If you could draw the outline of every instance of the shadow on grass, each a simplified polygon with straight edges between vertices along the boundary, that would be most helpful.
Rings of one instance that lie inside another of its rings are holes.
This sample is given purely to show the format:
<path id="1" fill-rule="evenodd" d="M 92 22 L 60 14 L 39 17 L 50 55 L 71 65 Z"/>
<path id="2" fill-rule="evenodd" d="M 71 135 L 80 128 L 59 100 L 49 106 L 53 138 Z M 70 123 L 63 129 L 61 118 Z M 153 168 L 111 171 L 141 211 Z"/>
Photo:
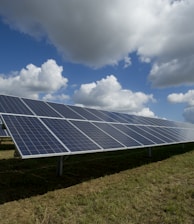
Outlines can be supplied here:
<path id="1" fill-rule="evenodd" d="M 153 149 L 152 158 L 149 158 L 146 149 L 130 150 L 104 153 L 81 155 L 72 156 L 64 161 L 64 172 L 62 177 L 56 177 L 56 170 L 57 158 L 32 159 L 28 160 L 12 159 L 6 159 L 0 160 L 0 204 L 11 201 L 30 197 L 42 194 L 56 189 L 60 189 L 81 183 L 81 182 L 107 175 L 117 173 L 121 171 L 134 168 L 152 162 L 163 160 L 172 156 L 184 153 L 194 149 L 194 144 L 186 144 L 184 148 L 180 145 L 160 147 Z"/>

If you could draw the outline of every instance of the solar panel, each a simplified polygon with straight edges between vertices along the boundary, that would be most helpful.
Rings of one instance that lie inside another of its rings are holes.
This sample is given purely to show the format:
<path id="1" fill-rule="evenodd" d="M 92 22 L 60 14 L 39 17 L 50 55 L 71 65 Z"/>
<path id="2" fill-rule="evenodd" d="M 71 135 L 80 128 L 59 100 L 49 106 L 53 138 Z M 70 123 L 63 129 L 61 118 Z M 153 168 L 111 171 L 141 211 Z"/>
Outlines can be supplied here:
<path id="1" fill-rule="evenodd" d="M 0 95 L 0 113 L 4 113 L 21 114 L 31 115 L 33 114 L 25 105 L 21 100 L 21 99 L 17 97 L 13 97 L 2 95 Z"/>
<path id="2" fill-rule="evenodd" d="M 13 140 L 22 158 L 44 157 L 96 152 L 101 152 L 105 151 L 129 149 L 179 143 L 190 142 L 194 142 L 194 125 L 177 122 L 154 118 L 149 118 L 121 113 L 93 109 L 35 100 L 9 96 L 0 95 L 0 113 L 3 123 Z M 5 131 L 0 129 L 0 137 Z"/>
<path id="3" fill-rule="evenodd" d="M 43 118 L 42 120 L 57 137 L 66 145 L 71 152 L 87 151 L 91 150 L 92 151 L 96 151 L 100 149 L 101 150 L 102 148 L 84 134 L 81 132 L 76 128 L 69 122 L 65 120 L 57 119 L 53 119 Z"/>
<path id="4" fill-rule="evenodd" d="M 137 133 L 135 130 L 134 132 L 133 127 L 135 126 L 131 125 L 117 124 L 113 124 L 114 128 L 115 127 L 122 132 L 130 137 L 131 137 L 136 140 L 136 141 L 141 143 L 142 145 L 146 146 L 150 145 L 154 145 L 155 143 L 146 137 L 144 137 L 141 133 Z"/>
<path id="5" fill-rule="evenodd" d="M 174 129 L 172 128 L 164 127 L 160 129 L 161 132 L 168 135 L 168 137 L 169 135 L 171 139 L 175 142 L 181 142 L 181 141 L 180 137 L 176 134 L 174 133 Z"/>
<path id="6" fill-rule="evenodd" d="M 101 129 L 102 130 L 103 130 L 111 136 L 115 138 L 116 140 L 120 142 L 127 147 L 136 147 L 141 146 L 141 143 L 136 141 L 135 139 L 131 138 L 131 137 L 124 134 L 117 129 L 112 126 L 111 125 L 107 123 L 103 123 L 95 122 L 96 123 L 92 123 Z"/>
<path id="7" fill-rule="evenodd" d="M 106 149 L 123 148 L 124 146 L 115 139 L 107 134 L 107 133 L 101 130 L 95 126 L 91 123 L 90 122 L 78 121 L 71 121 L 74 125 L 82 131 L 88 136 L 96 142 L 103 148 Z"/>
<path id="8" fill-rule="evenodd" d="M 102 111 L 89 108 L 87 108 L 85 109 L 99 118 L 103 121 L 110 122 L 115 122 L 117 121 L 110 116 Z"/>
<path id="9" fill-rule="evenodd" d="M 104 111 L 102 111 L 103 113 L 104 114 L 108 117 L 112 119 L 113 122 L 125 123 L 128 121 L 126 120 L 120 116 L 118 116 L 118 114 L 114 112 Z"/>
<path id="10" fill-rule="evenodd" d="M 120 113 L 114 112 L 107 112 L 112 115 L 109 115 L 120 123 L 127 123 L 127 121 L 124 117 L 120 116 Z"/>
<path id="11" fill-rule="evenodd" d="M 5 123 L 7 128 L 17 147 L 22 158 L 40 157 L 45 155 L 48 156 L 53 156 L 56 154 L 68 154 L 68 150 L 61 144 L 41 122 L 38 118 L 34 117 L 19 116 L 13 115 L 2 115 L 3 120 Z"/>
<path id="12" fill-rule="evenodd" d="M 77 113 L 75 112 L 67 106 L 66 105 L 54 103 L 48 102 L 48 106 L 49 105 L 65 118 L 74 119 L 84 119 L 84 117 L 83 117 Z"/>
<path id="13" fill-rule="evenodd" d="M 164 141 L 166 143 L 172 143 L 173 141 L 170 136 L 165 134 L 166 133 L 161 133 L 160 129 L 162 128 L 150 126 L 144 126 L 144 130 L 152 134 L 153 135 L 157 136 L 158 137 Z"/>
<path id="14" fill-rule="evenodd" d="M 22 99 L 29 108 L 33 111 L 35 115 L 39 116 L 56 117 L 62 117 L 62 116 L 49 106 L 49 105 L 42 101 L 33 100 L 29 99 Z"/>
<path id="15" fill-rule="evenodd" d="M 102 119 L 100 119 L 100 118 L 96 116 L 92 113 L 84 108 L 75 106 L 69 106 L 71 109 L 83 117 L 87 120 L 100 121 L 102 121 Z"/>
<path id="16" fill-rule="evenodd" d="M 120 116 L 120 117 L 124 118 L 127 122 L 127 123 L 132 124 L 141 124 L 140 121 L 137 120 L 136 117 L 137 116 L 126 114 L 121 113 Z"/>

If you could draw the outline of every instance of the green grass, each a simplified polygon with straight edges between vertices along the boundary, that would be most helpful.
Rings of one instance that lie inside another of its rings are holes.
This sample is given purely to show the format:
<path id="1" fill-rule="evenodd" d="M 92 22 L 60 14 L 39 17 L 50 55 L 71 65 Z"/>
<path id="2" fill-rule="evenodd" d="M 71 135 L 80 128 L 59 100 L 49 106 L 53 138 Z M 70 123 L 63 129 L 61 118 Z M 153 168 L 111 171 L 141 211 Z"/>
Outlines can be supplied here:
<path id="1" fill-rule="evenodd" d="M 179 145 L 157 148 L 153 150 L 153 157 L 148 159 L 146 150 L 139 150 L 116 152 L 82 155 L 69 157 L 64 163 L 64 175 L 61 177 L 56 177 L 56 158 L 23 160 L 17 159 L 13 159 L 13 151 L 0 151 L 0 217 L 1 223 L 22 223 L 52 224 L 59 223 L 100 223 L 98 224 L 113 223 L 182 223 L 190 224 L 194 223 L 194 144 L 187 144 L 184 149 Z"/>

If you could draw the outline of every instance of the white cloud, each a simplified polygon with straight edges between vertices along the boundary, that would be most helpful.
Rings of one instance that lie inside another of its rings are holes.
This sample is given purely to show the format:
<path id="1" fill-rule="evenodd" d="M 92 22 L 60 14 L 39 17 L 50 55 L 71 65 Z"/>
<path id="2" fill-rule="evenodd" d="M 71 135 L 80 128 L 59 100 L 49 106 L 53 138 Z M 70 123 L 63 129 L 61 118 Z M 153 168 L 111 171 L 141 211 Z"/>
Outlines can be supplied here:
<path id="1" fill-rule="evenodd" d="M 57 65 L 55 61 L 50 59 L 41 65 L 41 67 L 38 67 L 32 64 L 27 65 L 26 68 L 21 69 L 21 71 L 16 71 L 11 74 L 7 75 L 0 75 L 0 89 L 1 93 L 20 96 L 33 98 L 38 99 L 41 95 L 42 97 L 46 94 L 51 94 L 55 93 L 61 89 L 62 88 L 66 88 L 68 80 L 62 76 L 63 67 Z"/>
<path id="2" fill-rule="evenodd" d="M 186 107 L 184 110 L 183 115 L 186 121 L 192 123 L 194 123 L 194 106 L 189 106 L 191 107 Z"/>
<path id="3" fill-rule="evenodd" d="M 154 62 L 153 66 L 150 72 L 149 79 L 155 87 L 161 87 L 194 83 L 193 73 L 194 69 L 194 41 L 193 22 L 194 0 L 188 0 L 175 1 L 171 0 L 148 0 L 144 1 L 140 0 L 106 0 L 102 1 L 94 0 L 84 0 L 80 1 L 72 0 L 41 0 L 43 1 L 35 0 L 31 1 L 21 0 L 0 0 L 0 14 L 3 15 L 5 21 L 12 27 L 37 38 L 45 37 L 62 53 L 65 58 L 74 62 L 83 63 L 90 66 L 97 67 L 103 66 L 109 64 L 118 64 L 118 61 L 125 60 L 126 56 L 135 51 L 142 61 L 147 62 Z"/>
<path id="4" fill-rule="evenodd" d="M 189 90 L 188 92 L 184 94 L 185 93 L 175 93 L 169 94 L 167 98 L 169 102 L 174 103 L 186 103 L 190 106 L 194 106 L 194 90 Z"/>
<path id="5" fill-rule="evenodd" d="M 156 117 L 156 116 L 153 111 L 150 110 L 150 108 L 146 107 L 144 108 L 138 112 L 135 113 L 136 115 L 150 117 Z"/>
<path id="6" fill-rule="evenodd" d="M 124 56 L 124 68 L 127 68 L 132 65 L 132 62 L 130 57 L 126 56 L 125 58 Z"/>
<path id="7" fill-rule="evenodd" d="M 53 94 L 46 94 L 43 98 L 42 96 L 42 100 L 47 101 L 58 101 L 56 102 L 60 101 L 63 102 L 69 100 L 70 98 L 68 95 L 55 93 Z"/>
<path id="8" fill-rule="evenodd" d="M 146 116 L 154 116 L 154 114 L 148 107 L 144 106 L 150 102 L 154 102 L 153 95 L 147 95 L 142 92 L 133 92 L 127 89 L 123 89 L 122 87 L 114 75 L 111 75 L 96 82 L 81 85 L 80 89 L 76 90 L 73 97 L 74 101 L 77 105 L 90 107 L 100 109 L 130 113 L 140 114 Z"/>
<path id="9" fill-rule="evenodd" d="M 186 106 L 183 112 L 183 116 L 187 122 L 189 122 L 194 123 L 194 90 L 189 90 L 189 91 L 184 94 L 185 93 L 175 93 L 169 94 L 167 98 L 170 103 L 182 103 L 186 104 Z"/>
<path id="10" fill-rule="evenodd" d="M 174 59 L 170 61 L 161 63 L 155 63 L 152 68 L 150 72 L 149 78 L 153 85 L 153 86 L 162 87 L 177 86 L 183 84 L 187 85 L 191 85 L 194 84 L 194 54 L 190 56 L 182 58 Z"/>

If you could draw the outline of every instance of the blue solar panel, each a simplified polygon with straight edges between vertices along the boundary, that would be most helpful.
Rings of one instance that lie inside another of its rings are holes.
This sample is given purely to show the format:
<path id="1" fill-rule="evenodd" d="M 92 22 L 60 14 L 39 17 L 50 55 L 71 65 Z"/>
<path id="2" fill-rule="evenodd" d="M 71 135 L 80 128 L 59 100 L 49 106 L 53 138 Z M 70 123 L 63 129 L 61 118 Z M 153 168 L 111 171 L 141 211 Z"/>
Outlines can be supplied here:
<path id="1" fill-rule="evenodd" d="M 33 114 L 24 104 L 20 99 L 21 98 L 7 96 L 3 95 L 0 95 L 0 113 L 4 113 L 21 114 L 31 115 Z"/>
<path id="2" fill-rule="evenodd" d="M 142 124 L 135 118 L 137 117 L 133 115 L 125 114 L 121 113 L 120 116 L 120 117 L 124 118 L 127 122 L 127 123 L 132 124 Z"/>
<path id="3" fill-rule="evenodd" d="M 88 136 L 96 142 L 105 149 L 122 148 L 125 146 L 121 144 L 112 137 L 111 137 L 107 134 L 99 129 L 91 123 L 90 122 L 78 121 L 71 121 L 71 123 L 72 123 L 82 131 Z"/>
<path id="4" fill-rule="evenodd" d="M 151 118 L 114 112 L 105 111 L 79 107 L 75 106 L 69 106 L 62 104 L 52 103 L 15 97 L 0 95 L 0 114 L 3 122 L 14 141 L 22 158 L 44 157 L 51 156 L 75 154 L 80 153 L 99 152 L 111 150 L 129 149 L 131 148 L 153 146 L 186 142 L 190 142 L 194 141 L 194 125 L 175 122 L 161 119 Z M 0 128 L 0 136 L 6 132 Z"/>
<path id="5" fill-rule="evenodd" d="M 164 141 L 166 143 L 172 143 L 173 141 L 169 135 L 167 134 L 166 136 L 166 133 L 163 133 L 159 130 L 162 128 L 158 127 L 148 126 L 144 126 L 144 130 L 145 130 L 153 135 L 154 135 L 158 137 Z"/>
<path id="6" fill-rule="evenodd" d="M 165 127 L 161 127 L 160 130 L 160 132 L 169 136 L 170 136 L 171 139 L 175 142 L 179 142 L 183 141 L 180 137 L 179 135 L 174 133 L 174 129 L 172 128 Z"/>
<path id="7" fill-rule="evenodd" d="M 83 117 L 88 120 L 95 121 L 101 121 L 101 119 L 90 112 L 84 108 L 75 106 L 67 106 L 69 107 L 74 111 L 76 112 Z"/>
<path id="8" fill-rule="evenodd" d="M 67 106 L 63 104 L 51 103 L 49 101 L 48 105 L 49 105 L 53 108 L 60 114 L 65 118 L 74 119 L 80 119 L 84 120 L 83 119 L 85 120 L 86 119 L 82 117 L 82 116 L 75 112 Z"/>
<path id="9" fill-rule="evenodd" d="M 115 122 L 117 121 L 110 116 L 105 113 L 103 113 L 103 111 L 93 109 L 89 108 L 87 108 L 85 109 L 99 118 L 103 121 L 110 122 Z"/>
<path id="10" fill-rule="evenodd" d="M 136 121 L 136 123 L 144 125 L 153 125 L 153 124 L 152 120 L 147 118 L 147 117 L 138 116 L 134 116 L 134 118 Z"/>
<path id="11" fill-rule="evenodd" d="M 65 120 L 57 119 L 53 119 L 43 118 L 42 120 L 57 137 L 66 145 L 71 152 L 76 152 L 88 150 L 87 151 L 99 150 L 100 149 L 101 151 L 101 147 L 100 147 L 91 140 L 85 135 L 82 133 L 67 121 Z"/>
<path id="12" fill-rule="evenodd" d="M 166 142 L 164 141 L 158 137 L 157 137 L 149 132 L 147 132 L 144 128 L 144 126 L 130 126 L 130 128 L 132 128 L 135 132 L 140 134 L 146 138 L 149 139 L 156 144 L 162 144 Z"/>
<path id="13" fill-rule="evenodd" d="M 34 113 L 35 115 L 39 116 L 56 117 L 62 117 L 62 116 L 49 106 L 49 105 L 42 101 L 27 99 L 23 99 L 23 100 Z"/>
<path id="14" fill-rule="evenodd" d="M 42 124 L 38 118 L 34 117 L 19 116 L 11 115 L 2 115 L 4 121 L 8 130 L 12 137 L 19 151 L 21 156 L 24 158 L 29 158 L 35 156 L 42 156 L 46 155 L 47 156 L 52 155 L 52 156 L 63 153 L 64 154 L 68 154 L 68 150 L 52 135 L 46 127 Z"/>
<path id="15" fill-rule="evenodd" d="M 117 128 L 124 133 L 130 137 L 136 140 L 136 141 L 141 143 L 141 144 L 146 146 L 147 145 L 154 145 L 155 143 L 149 139 L 145 137 L 140 133 L 137 133 L 137 132 L 133 130 L 134 125 L 129 125 L 117 124 L 113 124 L 113 126 Z"/>
<path id="16" fill-rule="evenodd" d="M 153 125 L 156 126 L 166 126 L 162 119 L 156 119 L 148 117 L 144 117 L 146 118 L 142 118 L 146 120 L 147 124 Z"/>
<path id="17" fill-rule="evenodd" d="M 116 122 L 123 123 L 127 123 L 127 119 L 126 121 L 123 117 L 117 115 L 119 114 L 115 112 L 104 111 L 100 111 L 104 113 L 102 114 L 105 114 L 109 119 L 113 119 L 111 120 L 110 121 Z M 106 119 L 106 121 L 109 121 L 109 120 Z"/>
<path id="18" fill-rule="evenodd" d="M 132 138 L 124 134 L 117 129 L 110 125 L 111 124 L 105 123 L 100 123 L 94 122 L 96 123 L 92 123 L 94 124 L 104 131 L 106 132 L 113 137 L 118 141 L 120 142 L 127 147 L 137 147 L 142 145 L 140 143 L 136 141 Z"/>

